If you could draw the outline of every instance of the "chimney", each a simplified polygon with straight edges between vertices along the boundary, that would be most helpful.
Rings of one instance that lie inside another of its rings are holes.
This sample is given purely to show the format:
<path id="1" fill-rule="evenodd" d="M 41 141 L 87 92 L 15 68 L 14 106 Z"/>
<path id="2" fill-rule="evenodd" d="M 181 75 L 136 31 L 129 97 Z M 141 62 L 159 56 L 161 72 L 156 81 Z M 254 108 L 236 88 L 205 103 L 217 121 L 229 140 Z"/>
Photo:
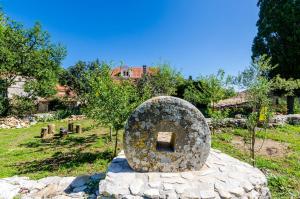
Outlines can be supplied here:
<path id="1" fill-rule="evenodd" d="M 143 74 L 145 75 L 147 72 L 147 66 L 145 65 L 143 65 Z"/>

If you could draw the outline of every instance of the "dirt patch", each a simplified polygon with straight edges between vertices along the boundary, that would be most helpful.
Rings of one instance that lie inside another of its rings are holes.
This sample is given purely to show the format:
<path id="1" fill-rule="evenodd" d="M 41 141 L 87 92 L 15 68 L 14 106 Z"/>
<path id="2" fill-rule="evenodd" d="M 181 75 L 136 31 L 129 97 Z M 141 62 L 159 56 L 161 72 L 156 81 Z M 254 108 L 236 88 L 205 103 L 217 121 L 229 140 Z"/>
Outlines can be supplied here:
<path id="1" fill-rule="evenodd" d="M 266 139 L 256 138 L 255 148 L 256 154 L 270 157 L 274 157 L 278 158 L 286 156 L 289 152 L 288 147 L 288 145 L 289 144 L 276 141 L 270 139 Z M 249 144 L 245 144 L 244 139 L 243 137 L 238 136 L 234 136 L 232 140 L 232 144 L 239 149 L 245 151 L 245 152 L 249 152 Z"/>

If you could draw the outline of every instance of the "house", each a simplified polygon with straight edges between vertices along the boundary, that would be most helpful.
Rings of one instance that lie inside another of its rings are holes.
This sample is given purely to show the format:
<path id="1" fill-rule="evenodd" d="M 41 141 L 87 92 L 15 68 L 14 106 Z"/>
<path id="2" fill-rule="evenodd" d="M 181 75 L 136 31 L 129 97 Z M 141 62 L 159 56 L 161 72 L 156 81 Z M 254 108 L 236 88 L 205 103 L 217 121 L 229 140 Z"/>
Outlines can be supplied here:
<path id="1" fill-rule="evenodd" d="M 221 109 L 226 108 L 231 108 L 242 107 L 246 105 L 247 105 L 248 102 L 247 95 L 246 91 L 241 91 L 243 92 L 239 92 L 236 96 L 226 99 L 219 101 L 216 105 L 215 103 L 215 108 Z"/>
<path id="2" fill-rule="evenodd" d="M 131 79 L 136 80 L 142 78 L 143 75 L 145 74 L 149 74 L 151 75 L 155 73 L 156 69 L 152 67 L 148 67 L 145 65 L 141 66 L 131 66 L 133 67 L 125 66 L 120 66 L 113 69 L 111 73 L 111 76 L 116 79 L 123 78 Z"/>
<path id="3" fill-rule="evenodd" d="M 55 90 L 56 88 L 57 93 L 53 96 L 49 98 L 44 98 L 38 97 L 36 101 L 35 102 L 37 106 L 37 111 L 40 112 L 48 112 L 49 110 L 49 105 L 53 100 L 58 98 L 66 101 L 72 106 L 77 104 L 77 101 L 75 100 L 74 99 L 76 95 L 69 87 L 60 85 L 56 85 Z M 24 97 L 28 96 L 28 93 L 24 91 L 24 86 L 26 82 L 26 78 L 24 78 L 20 76 L 19 75 L 16 79 L 15 83 L 8 87 L 7 92 L 7 97 L 12 100 L 14 96 Z"/>
<path id="4" fill-rule="evenodd" d="M 26 80 L 26 79 L 20 76 L 17 76 L 16 79 L 15 83 L 8 87 L 7 92 L 7 97 L 10 99 L 14 98 L 12 97 L 15 96 L 21 96 L 25 97 L 29 94 L 24 91 L 24 87 Z"/>
<path id="5" fill-rule="evenodd" d="M 55 87 L 57 92 L 54 96 L 47 98 L 38 98 L 37 103 L 37 111 L 41 113 L 50 111 L 49 110 L 49 104 L 51 110 L 51 104 L 57 99 L 61 99 L 70 107 L 74 107 L 78 105 L 78 103 L 76 99 L 75 100 L 76 95 L 68 86 L 56 85 L 56 87 Z"/>

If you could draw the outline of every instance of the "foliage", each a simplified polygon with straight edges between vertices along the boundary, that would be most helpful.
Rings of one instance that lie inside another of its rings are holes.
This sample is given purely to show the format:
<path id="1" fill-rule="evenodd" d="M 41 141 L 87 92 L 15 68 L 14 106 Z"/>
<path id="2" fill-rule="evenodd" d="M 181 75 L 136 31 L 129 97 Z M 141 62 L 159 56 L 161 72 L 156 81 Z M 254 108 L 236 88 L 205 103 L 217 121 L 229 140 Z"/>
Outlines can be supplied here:
<path id="1" fill-rule="evenodd" d="M 86 101 L 87 106 L 86 109 L 87 116 L 97 121 L 104 126 L 111 126 L 116 132 L 116 141 L 114 155 L 116 155 L 118 131 L 124 127 L 125 122 L 131 113 L 139 104 L 139 98 L 136 89 L 135 85 L 131 81 L 126 79 L 120 80 L 116 80 L 112 79 L 111 74 L 111 69 L 109 65 L 103 62 L 100 67 L 100 72 L 97 74 L 91 75 L 92 78 L 89 79 L 89 83 L 91 90 L 91 92 L 87 94 Z"/>
<path id="2" fill-rule="evenodd" d="M 7 98 L 4 98 L 4 97 L 0 95 L 0 116 L 2 116 L 6 115 L 7 108 L 9 105 Z"/>
<path id="3" fill-rule="evenodd" d="M 166 95 L 176 95 L 178 85 L 182 84 L 184 80 L 182 74 L 174 69 L 167 63 L 162 63 L 157 66 L 150 69 L 153 71 L 153 74 L 147 74 L 142 77 L 137 83 L 137 87 L 139 88 L 139 96 L 145 99 L 148 99 L 155 96 Z"/>
<path id="4" fill-rule="evenodd" d="M 91 90 L 89 83 L 89 79 L 91 74 L 96 75 L 94 74 L 99 72 L 100 63 L 99 60 L 96 60 L 91 62 L 78 61 L 75 65 L 70 67 L 66 70 L 62 70 L 60 73 L 59 78 L 61 84 L 69 86 L 73 92 L 74 91 L 79 99 L 79 100 L 83 100 L 84 99 L 84 95 L 90 92 Z"/>
<path id="5" fill-rule="evenodd" d="M 211 108 L 211 113 L 213 113 L 215 108 L 215 104 L 222 99 L 232 96 L 234 93 L 234 91 L 232 87 L 228 87 L 229 83 L 228 78 L 229 77 L 225 78 L 225 73 L 223 70 L 219 70 L 217 74 L 217 75 L 200 76 L 196 85 L 194 84 L 190 84 L 184 93 L 184 99 L 185 99 L 193 103 L 198 103 L 205 104 Z"/>
<path id="6" fill-rule="evenodd" d="M 274 65 L 278 65 L 278 67 L 272 69 L 269 74 L 271 78 L 279 74 L 284 78 L 300 78 L 300 26 L 299 27 L 300 19 L 300 2 L 287 0 L 282 1 L 264 0 L 258 0 L 258 7 L 260 8 L 259 17 L 257 24 L 258 30 L 257 35 L 254 40 L 252 49 L 253 53 L 253 59 L 257 58 L 265 54 L 269 57 L 272 57 L 271 64 Z"/>
<path id="7" fill-rule="evenodd" d="M 211 117 L 211 121 L 212 133 L 214 134 L 216 129 L 218 128 L 220 123 L 227 117 L 228 117 L 228 110 L 213 110 L 210 108 L 208 109 L 209 113 L 210 117 Z"/>
<path id="8" fill-rule="evenodd" d="M 20 24 L 19 24 L 7 17 L 0 10 L 0 76 L 3 83 L 4 91 L 4 97 L 7 97 L 7 88 L 15 83 L 18 77 L 26 78 L 25 90 L 31 96 L 49 96 L 55 94 L 55 86 L 57 82 L 57 74 L 60 68 L 61 61 L 66 56 L 66 51 L 64 47 L 51 43 L 49 34 L 47 32 L 43 31 L 40 24 L 36 23 L 32 28 L 26 29 Z"/>
<path id="9" fill-rule="evenodd" d="M 220 123 L 227 117 L 228 117 L 229 112 L 227 111 L 229 110 L 212 110 L 211 108 L 207 109 L 209 110 L 209 114 L 211 118 L 211 122 L 212 130 L 213 134 L 215 131 L 215 129 L 217 129 Z"/>
<path id="10" fill-rule="evenodd" d="M 266 128 L 271 111 L 270 112 L 271 106 L 271 98 L 269 97 L 270 93 L 274 87 L 273 86 L 274 81 L 267 78 L 270 71 L 274 68 L 271 64 L 271 59 L 264 55 L 254 61 L 250 67 L 246 69 L 237 77 L 236 81 L 244 88 L 246 88 L 247 93 L 246 97 L 249 104 L 252 109 L 252 113 L 248 116 L 247 121 L 247 126 L 251 139 L 250 138 L 251 146 L 250 148 L 251 152 L 251 156 L 254 166 L 255 160 L 255 150 L 254 150 L 256 134 L 256 129 L 261 123 Z M 266 119 L 261 120 L 260 117 L 264 118 Z"/>
<path id="11" fill-rule="evenodd" d="M 298 96 L 299 95 L 300 83 L 300 79 L 295 79 L 291 78 L 287 79 L 283 78 L 282 79 L 280 75 L 278 75 L 274 78 L 273 79 L 273 87 L 274 93 L 281 96 L 285 96 L 286 98 L 287 103 L 286 104 L 286 111 L 283 112 L 290 114 L 295 113 L 297 107 L 295 107 L 295 100 L 294 96 L 296 95 Z"/>
<path id="12" fill-rule="evenodd" d="M 16 96 L 11 100 L 10 107 L 10 114 L 13 115 L 21 116 L 30 115 L 36 112 L 36 106 L 33 100 L 29 98 L 26 97 Z"/>
<path id="13" fill-rule="evenodd" d="M 274 65 L 278 65 L 278 67 L 272 69 L 269 74 L 269 77 L 272 78 L 278 75 L 285 79 L 291 79 L 289 78 L 300 79 L 300 28 L 300 1 L 286 0 L 281 1 L 265 0 L 258 0 L 258 7 L 260 8 L 259 17 L 257 24 L 258 30 L 257 35 L 254 39 L 252 49 L 253 54 L 251 58 L 255 59 L 262 55 L 266 54 L 268 57 L 272 57 L 271 64 Z M 290 95 L 287 99 L 288 112 L 293 114 L 293 109 L 294 97 Z M 290 89 L 288 85 L 286 88 Z"/>
<path id="14" fill-rule="evenodd" d="M 55 120 L 59 120 L 67 118 L 72 115 L 78 115 L 82 112 L 79 111 L 79 109 L 73 109 L 67 108 L 69 109 L 57 110 L 55 113 L 53 119 Z"/>

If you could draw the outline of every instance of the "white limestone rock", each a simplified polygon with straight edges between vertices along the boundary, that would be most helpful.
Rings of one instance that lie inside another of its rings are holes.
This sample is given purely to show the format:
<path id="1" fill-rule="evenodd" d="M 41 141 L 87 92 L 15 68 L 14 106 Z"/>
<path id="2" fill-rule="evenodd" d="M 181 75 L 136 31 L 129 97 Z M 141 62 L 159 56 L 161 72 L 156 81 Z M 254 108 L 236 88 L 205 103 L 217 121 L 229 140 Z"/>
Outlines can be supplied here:
<path id="1" fill-rule="evenodd" d="M 144 173 L 135 172 L 126 164 L 126 160 L 123 155 L 117 158 L 117 162 L 114 162 L 115 166 L 109 168 L 106 178 L 100 182 L 99 191 L 99 196 L 105 196 L 105 198 L 133 198 L 137 197 L 160 198 L 197 198 L 208 199 L 213 198 L 217 199 L 222 198 L 261 198 L 266 199 L 270 198 L 270 193 L 266 183 L 266 177 L 259 169 L 255 168 L 248 164 L 240 161 L 216 150 L 211 149 L 210 155 L 208 157 L 206 164 L 200 171 L 193 171 L 173 173 L 162 173 L 158 172 Z M 115 168 L 119 168 L 116 173 Z"/>

